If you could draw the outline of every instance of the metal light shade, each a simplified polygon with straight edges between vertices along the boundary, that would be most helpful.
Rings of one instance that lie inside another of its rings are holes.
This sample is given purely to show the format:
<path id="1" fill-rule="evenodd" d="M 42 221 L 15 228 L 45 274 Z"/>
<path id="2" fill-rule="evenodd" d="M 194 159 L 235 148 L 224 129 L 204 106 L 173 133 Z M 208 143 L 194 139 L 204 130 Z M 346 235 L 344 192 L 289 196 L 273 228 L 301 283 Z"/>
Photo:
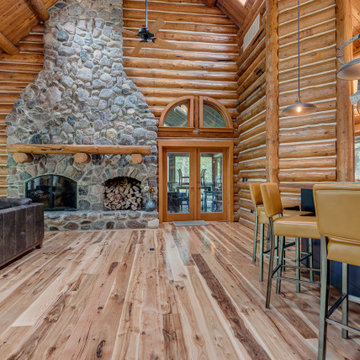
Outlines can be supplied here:
<path id="1" fill-rule="evenodd" d="M 338 78 L 345 80 L 356 80 L 360 79 L 360 58 L 357 58 L 347 63 L 341 67 L 337 74 Z"/>
<path id="2" fill-rule="evenodd" d="M 297 102 L 297 103 L 287 106 L 282 112 L 283 115 L 295 116 L 299 115 L 303 115 L 310 114 L 316 111 L 316 109 L 317 109 L 315 105 L 311 103 L 307 103 Z"/>

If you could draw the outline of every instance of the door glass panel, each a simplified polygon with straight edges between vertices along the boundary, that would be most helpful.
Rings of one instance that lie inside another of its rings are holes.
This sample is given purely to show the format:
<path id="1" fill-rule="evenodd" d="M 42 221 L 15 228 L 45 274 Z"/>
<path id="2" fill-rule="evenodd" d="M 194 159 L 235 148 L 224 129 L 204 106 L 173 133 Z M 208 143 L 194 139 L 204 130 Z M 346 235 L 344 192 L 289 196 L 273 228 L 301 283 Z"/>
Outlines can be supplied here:
<path id="1" fill-rule="evenodd" d="M 178 105 L 169 112 L 166 117 L 164 122 L 164 126 L 167 127 L 187 127 L 188 125 L 188 119 L 189 103 L 186 102 L 179 105 Z"/>
<path id="2" fill-rule="evenodd" d="M 186 214 L 190 213 L 190 153 L 167 153 L 167 213 L 179 213 Z"/>
<path id="3" fill-rule="evenodd" d="M 223 153 L 200 153 L 200 171 L 201 205 L 201 213 L 223 213 Z"/>
<path id="4" fill-rule="evenodd" d="M 226 126 L 225 120 L 219 111 L 212 106 L 205 104 L 204 103 L 203 110 L 203 127 L 221 128 L 225 128 Z"/>

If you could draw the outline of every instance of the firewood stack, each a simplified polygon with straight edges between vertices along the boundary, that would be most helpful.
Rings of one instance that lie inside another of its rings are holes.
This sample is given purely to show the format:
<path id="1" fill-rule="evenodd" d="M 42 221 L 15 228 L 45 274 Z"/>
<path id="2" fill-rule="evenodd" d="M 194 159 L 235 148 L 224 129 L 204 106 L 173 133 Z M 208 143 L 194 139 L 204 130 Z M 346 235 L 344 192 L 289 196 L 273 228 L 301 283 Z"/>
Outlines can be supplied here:
<path id="1" fill-rule="evenodd" d="M 105 183 L 104 202 L 106 209 L 111 210 L 137 210 L 141 209 L 142 205 L 142 199 L 141 186 L 140 182 L 135 179 L 124 177 L 114 179 L 110 180 Z"/>

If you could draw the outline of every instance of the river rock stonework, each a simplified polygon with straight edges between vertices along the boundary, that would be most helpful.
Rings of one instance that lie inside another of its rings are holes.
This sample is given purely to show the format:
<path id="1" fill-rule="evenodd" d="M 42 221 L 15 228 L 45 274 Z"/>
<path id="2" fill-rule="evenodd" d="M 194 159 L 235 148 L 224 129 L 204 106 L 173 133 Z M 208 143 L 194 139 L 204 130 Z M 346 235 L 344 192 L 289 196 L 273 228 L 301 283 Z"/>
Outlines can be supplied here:
<path id="1" fill-rule="evenodd" d="M 109 0 L 58 1 L 49 11 L 50 19 L 46 22 L 44 67 L 34 82 L 25 89 L 16 103 L 12 112 L 7 118 L 8 143 L 39 144 L 133 145 L 145 145 L 151 147 L 151 155 L 144 156 L 141 164 L 132 164 L 130 155 L 93 155 L 91 163 L 83 164 L 75 163 L 72 155 L 42 155 L 34 156 L 34 163 L 16 164 L 10 154 L 8 161 L 8 197 L 25 197 L 25 181 L 41 175 L 52 174 L 65 176 L 76 181 L 78 186 L 77 203 L 78 212 L 50 213 L 46 214 L 47 229 L 96 228 L 105 228 L 144 227 L 154 227 L 158 218 L 157 212 L 145 215 L 139 212 L 141 221 L 134 215 L 118 215 L 114 212 L 105 212 L 103 205 L 103 185 L 106 180 L 119 176 L 129 176 L 141 181 L 142 185 L 147 185 L 157 188 L 157 121 L 149 109 L 144 97 L 137 87 L 126 75 L 123 68 L 122 34 L 113 30 L 114 26 L 122 27 L 122 2 Z M 96 218 L 97 226 L 81 224 Z"/>

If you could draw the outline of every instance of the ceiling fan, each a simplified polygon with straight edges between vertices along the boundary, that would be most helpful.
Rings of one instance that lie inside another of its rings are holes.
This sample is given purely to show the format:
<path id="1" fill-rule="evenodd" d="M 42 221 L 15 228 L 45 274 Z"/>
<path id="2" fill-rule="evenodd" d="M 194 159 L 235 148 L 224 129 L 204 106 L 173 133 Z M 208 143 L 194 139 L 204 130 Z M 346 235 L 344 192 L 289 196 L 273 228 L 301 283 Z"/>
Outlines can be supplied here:
<path id="1" fill-rule="evenodd" d="M 140 41 L 135 47 L 131 53 L 132 57 L 138 55 L 142 48 L 148 43 L 160 46 L 161 47 L 171 49 L 175 49 L 176 45 L 170 42 L 158 38 L 155 34 L 164 26 L 165 22 L 163 19 L 159 18 L 152 24 L 148 27 L 148 0 L 145 0 L 145 26 L 139 29 L 137 33 L 124 29 L 118 27 L 114 27 L 113 30 L 118 31 L 133 37 L 139 37 Z"/>

